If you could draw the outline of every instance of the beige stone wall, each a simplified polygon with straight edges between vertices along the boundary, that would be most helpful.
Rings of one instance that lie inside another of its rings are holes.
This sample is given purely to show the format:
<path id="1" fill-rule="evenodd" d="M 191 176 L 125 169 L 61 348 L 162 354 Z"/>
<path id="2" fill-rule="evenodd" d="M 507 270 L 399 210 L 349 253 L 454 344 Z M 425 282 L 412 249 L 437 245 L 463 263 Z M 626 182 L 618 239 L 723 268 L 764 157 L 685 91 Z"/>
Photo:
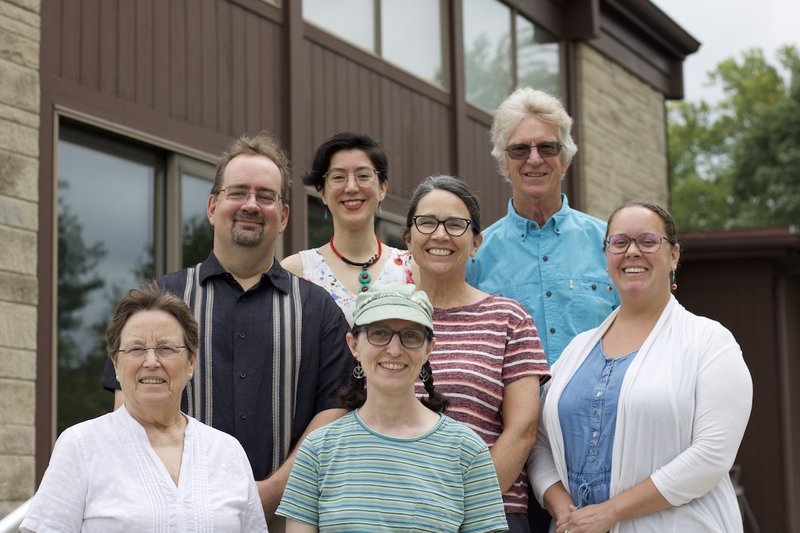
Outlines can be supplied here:
<path id="1" fill-rule="evenodd" d="M 665 103 L 663 95 L 619 65 L 586 44 L 580 44 L 578 48 L 577 85 L 579 100 L 577 123 L 580 146 L 575 163 L 579 165 L 583 175 L 584 211 L 605 220 L 613 208 L 623 201 L 634 198 L 646 198 L 666 205 L 668 201 L 668 172 Z"/>
<path id="2" fill-rule="evenodd" d="M 0 255 L 0 518 L 32 495 L 34 490 L 34 452 L 37 302 L 36 255 L 38 219 L 39 66 L 40 24 L 40 0 L 0 0 L 0 241 L 2 248 Z"/>

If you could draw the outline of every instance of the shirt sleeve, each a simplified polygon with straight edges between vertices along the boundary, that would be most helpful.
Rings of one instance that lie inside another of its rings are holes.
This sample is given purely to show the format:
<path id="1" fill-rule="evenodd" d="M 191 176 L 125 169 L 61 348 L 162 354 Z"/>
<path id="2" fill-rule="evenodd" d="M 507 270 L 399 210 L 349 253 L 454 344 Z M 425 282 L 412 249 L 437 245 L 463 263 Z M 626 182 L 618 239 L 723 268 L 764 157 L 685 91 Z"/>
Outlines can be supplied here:
<path id="1" fill-rule="evenodd" d="M 87 469 L 84 464 L 79 438 L 75 432 L 66 430 L 56 442 L 50 461 L 39 488 L 34 496 L 29 510 L 20 527 L 23 532 L 51 533 L 80 532 L 82 527 L 87 494 L 87 480 L 85 476 Z"/>
<path id="2" fill-rule="evenodd" d="M 299 447 L 289 478 L 276 514 L 285 518 L 289 518 L 319 527 L 319 463 L 317 455 L 311 443 L 307 437 Z"/>
<path id="3" fill-rule="evenodd" d="M 715 331 L 704 331 L 704 351 L 699 363 L 695 394 L 695 407 L 691 445 L 671 461 L 655 472 L 651 477 L 659 492 L 674 506 L 681 505 L 706 494 L 727 475 L 734 461 L 748 421 L 752 405 L 752 381 L 738 345 L 730 332 L 718 324 L 714 324 Z"/>
<path id="4" fill-rule="evenodd" d="M 508 530 L 502 498 L 495 470 L 488 449 L 481 440 L 482 447 L 468 464 L 464 473 L 464 520 L 459 530 L 461 532 L 473 532 L 504 531 Z"/>
<path id="5" fill-rule="evenodd" d="M 542 384 L 549 380 L 550 376 L 549 368 L 537 329 L 531 316 L 515 301 L 514 312 L 509 311 L 512 317 L 508 325 L 508 338 L 503 363 L 503 384 L 507 385 L 522 378 L 538 375 Z"/>

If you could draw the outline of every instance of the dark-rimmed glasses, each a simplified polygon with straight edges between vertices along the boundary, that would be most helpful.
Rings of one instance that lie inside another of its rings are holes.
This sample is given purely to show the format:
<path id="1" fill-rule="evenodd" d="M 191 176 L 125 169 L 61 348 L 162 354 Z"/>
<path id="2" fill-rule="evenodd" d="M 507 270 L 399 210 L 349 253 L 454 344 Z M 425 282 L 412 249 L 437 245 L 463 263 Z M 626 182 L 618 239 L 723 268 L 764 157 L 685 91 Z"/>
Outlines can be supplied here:
<path id="1" fill-rule="evenodd" d="M 141 358 L 145 356 L 149 350 L 153 350 L 155 355 L 160 358 L 170 358 L 175 356 L 180 353 L 181 350 L 187 347 L 186 345 L 180 345 L 176 346 L 168 345 L 159 345 L 154 347 L 136 346 L 126 349 L 119 349 L 114 353 L 121 353 L 133 358 Z"/>
<path id="2" fill-rule="evenodd" d="M 432 234 L 438 229 L 439 225 L 443 225 L 446 232 L 449 236 L 457 237 L 463 235 L 468 229 L 473 221 L 458 217 L 449 217 L 443 220 L 437 219 L 436 217 L 425 215 L 417 215 L 412 217 L 413 224 L 419 232 L 423 234 Z"/>
<path id="3" fill-rule="evenodd" d="M 504 150 L 507 152 L 510 159 L 519 160 L 526 160 L 530 155 L 532 148 L 536 148 L 536 149 L 541 158 L 550 158 L 558 156 L 560 153 L 562 145 L 560 143 L 553 141 L 546 141 L 534 145 L 522 144 L 523 143 L 510 145 Z"/>
<path id="4" fill-rule="evenodd" d="M 244 187 L 236 186 L 232 186 L 226 188 L 220 189 L 220 192 L 225 194 L 226 199 L 234 203 L 242 204 L 246 202 L 250 195 L 254 195 L 258 205 L 264 207 L 269 207 L 274 205 L 280 201 L 281 197 L 277 192 L 270 190 L 251 191 Z"/>
<path id="5" fill-rule="evenodd" d="M 613 254 L 622 254 L 627 252 L 632 242 L 636 242 L 638 250 L 643 253 L 654 253 L 659 251 L 662 245 L 663 240 L 669 241 L 666 236 L 660 236 L 650 233 L 644 233 L 634 238 L 624 234 L 617 234 L 609 236 L 605 242 L 607 250 Z"/>
<path id="6" fill-rule="evenodd" d="M 369 343 L 375 346 L 385 346 L 389 344 L 394 336 L 397 335 L 402 345 L 407 348 L 412 349 L 420 348 L 424 344 L 425 340 L 430 338 L 429 330 L 425 328 L 405 328 L 398 330 L 394 330 L 385 326 L 375 325 L 367 325 L 362 328 L 366 332 L 366 336 Z"/>
<path id="7" fill-rule="evenodd" d="M 373 184 L 378 174 L 377 170 L 367 167 L 361 167 L 363 168 L 356 169 L 354 173 L 350 174 L 343 170 L 339 169 L 335 169 L 328 172 L 323 176 L 331 187 L 336 188 L 340 188 L 345 186 L 350 175 L 352 175 L 359 187 L 367 187 Z"/>

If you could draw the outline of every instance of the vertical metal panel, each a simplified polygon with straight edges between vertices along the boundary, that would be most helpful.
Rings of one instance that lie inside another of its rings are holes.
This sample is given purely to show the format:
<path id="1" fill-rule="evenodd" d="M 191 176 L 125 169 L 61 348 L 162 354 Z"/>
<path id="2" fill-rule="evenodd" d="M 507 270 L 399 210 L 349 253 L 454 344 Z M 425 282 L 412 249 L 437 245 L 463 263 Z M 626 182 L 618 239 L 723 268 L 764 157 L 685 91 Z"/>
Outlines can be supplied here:
<path id="1" fill-rule="evenodd" d="M 140 0 L 136 5 L 135 19 L 136 35 L 135 64 L 134 68 L 135 76 L 135 101 L 146 108 L 151 109 L 154 104 L 154 76 L 146 74 L 154 71 L 154 23 L 153 4 L 154 0 Z"/>

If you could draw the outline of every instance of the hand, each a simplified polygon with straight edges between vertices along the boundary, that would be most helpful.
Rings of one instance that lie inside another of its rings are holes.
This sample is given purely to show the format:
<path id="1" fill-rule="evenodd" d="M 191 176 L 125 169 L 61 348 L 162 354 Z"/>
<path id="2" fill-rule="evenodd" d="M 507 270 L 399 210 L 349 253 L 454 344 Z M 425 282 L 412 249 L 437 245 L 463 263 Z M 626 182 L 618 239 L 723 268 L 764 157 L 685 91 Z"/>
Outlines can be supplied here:
<path id="1" fill-rule="evenodd" d="M 275 516 L 275 512 L 280 502 L 284 488 L 283 484 L 276 481 L 274 477 L 270 477 L 256 482 L 258 492 L 264 511 L 267 522 L 271 521 Z"/>
<path id="2" fill-rule="evenodd" d="M 570 506 L 570 512 L 566 517 L 557 519 L 556 528 L 557 533 L 606 533 L 616 524 L 617 520 L 615 519 L 612 507 L 608 501 L 601 504 L 591 505 L 578 509 L 574 506 Z"/>

